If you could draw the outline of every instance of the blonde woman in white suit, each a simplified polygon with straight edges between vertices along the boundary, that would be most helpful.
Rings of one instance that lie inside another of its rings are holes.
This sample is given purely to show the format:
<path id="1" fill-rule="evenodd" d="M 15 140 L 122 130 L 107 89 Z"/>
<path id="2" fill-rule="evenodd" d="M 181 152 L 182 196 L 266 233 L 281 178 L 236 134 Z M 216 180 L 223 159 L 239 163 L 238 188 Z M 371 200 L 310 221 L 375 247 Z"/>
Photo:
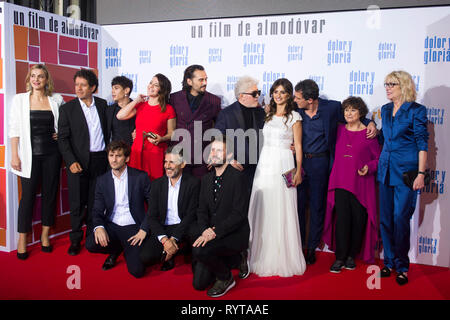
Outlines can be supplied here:
<path id="1" fill-rule="evenodd" d="M 25 80 L 27 89 L 27 93 L 20 93 L 14 96 L 10 112 L 8 133 L 11 143 L 11 171 L 20 177 L 22 188 L 22 197 L 20 201 L 18 212 L 18 228 L 19 236 L 17 257 L 23 260 L 28 258 L 26 233 L 31 232 L 34 201 L 38 187 L 42 181 L 41 190 L 42 227 L 41 246 L 43 252 L 52 252 L 52 247 L 49 241 L 49 229 L 54 224 L 56 203 L 58 191 L 61 156 L 58 149 L 57 141 L 57 128 L 59 108 L 64 102 L 60 94 L 53 94 L 54 85 L 50 74 L 44 65 L 38 64 L 31 67 Z"/>

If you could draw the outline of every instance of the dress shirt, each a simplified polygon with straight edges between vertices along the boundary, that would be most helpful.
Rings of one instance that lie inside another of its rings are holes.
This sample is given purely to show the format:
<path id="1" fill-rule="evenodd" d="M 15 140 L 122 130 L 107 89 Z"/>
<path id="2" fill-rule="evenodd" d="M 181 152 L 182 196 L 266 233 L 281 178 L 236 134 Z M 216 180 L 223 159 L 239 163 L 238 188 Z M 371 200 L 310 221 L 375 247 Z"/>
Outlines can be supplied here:
<path id="1" fill-rule="evenodd" d="M 303 119 L 302 124 L 303 127 L 302 132 L 303 133 L 302 140 L 302 146 L 303 152 L 308 153 L 320 153 L 328 151 L 327 142 L 325 136 L 324 122 L 320 115 L 319 111 L 311 118 L 305 113 L 303 109 L 299 109 L 299 112 Z"/>
<path id="2" fill-rule="evenodd" d="M 92 104 L 88 107 L 80 98 L 79 101 L 80 103 L 87 122 L 89 132 L 90 140 L 90 152 L 97 152 L 105 150 L 105 145 L 103 133 L 100 120 L 95 103 L 95 99 L 92 97 Z"/>
<path id="3" fill-rule="evenodd" d="M 111 172 L 114 182 L 115 198 L 115 202 L 113 212 L 111 216 L 111 221 L 116 224 L 120 226 L 125 226 L 129 225 L 136 224 L 132 216 L 129 208 L 128 189 L 128 180 L 127 167 L 124 171 L 120 177 L 115 176 L 111 170 Z"/>
<path id="4" fill-rule="evenodd" d="M 181 176 L 173 187 L 171 183 L 170 178 L 166 178 L 169 180 L 168 187 L 168 196 L 167 213 L 165 222 L 165 226 L 179 224 L 181 221 L 178 211 L 178 201 L 181 182 L 182 176 Z M 159 242 L 164 237 L 167 235 L 159 235 L 158 238 Z"/>
<path id="5" fill-rule="evenodd" d="M 124 226 L 136 224 L 135 220 L 133 218 L 129 209 L 128 188 L 128 179 L 127 166 L 122 173 L 120 177 L 116 177 L 111 169 L 111 172 L 114 182 L 115 202 L 112 214 L 111 213 L 110 219 L 113 223 L 120 226 Z M 94 228 L 94 233 L 97 228 L 101 227 L 104 228 L 104 226 L 98 226 Z"/>

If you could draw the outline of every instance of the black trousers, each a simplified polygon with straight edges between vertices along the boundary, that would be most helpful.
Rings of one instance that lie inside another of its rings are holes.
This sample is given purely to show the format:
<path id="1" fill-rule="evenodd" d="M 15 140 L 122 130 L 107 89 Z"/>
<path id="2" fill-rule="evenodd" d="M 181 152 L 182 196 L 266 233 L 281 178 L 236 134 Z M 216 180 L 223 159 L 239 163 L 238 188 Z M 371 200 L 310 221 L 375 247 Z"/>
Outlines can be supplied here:
<path id="1" fill-rule="evenodd" d="M 359 253 L 364 235 L 367 221 L 367 212 L 366 210 L 352 193 L 343 189 L 336 189 L 335 192 L 336 228 L 335 237 L 336 235 L 336 259 L 339 260 L 345 261 L 348 256 L 353 258 Z"/>
<path id="2" fill-rule="evenodd" d="M 142 245 L 141 259 L 145 266 L 149 266 L 161 262 L 162 253 L 164 248 L 160 241 L 158 239 L 157 235 L 150 235 L 145 241 Z M 191 247 L 193 243 L 196 239 L 194 239 L 195 228 L 195 224 L 192 225 L 187 235 L 181 239 L 178 239 L 178 243 L 184 242 L 187 246 Z M 165 226 L 166 234 L 169 238 L 173 235 L 174 230 L 180 225 L 176 224 L 175 225 Z"/>
<path id="3" fill-rule="evenodd" d="M 96 178 L 106 172 L 108 166 L 106 151 L 100 152 L 91 152 L 90 155 L 89 168 L 83 168 L 83 172 L 75 174 L 71 173 L 69 168 L 66 169 L 68 181 L 69 201 L 71 220 L 71 226 L 72 230 L 69 235 L 72 243 L 80 243 L 83 237 L 83 232 L 82 228 L 84 221 L 87 226 L 86 234 L 92 233 L 92 209 L 94 201 Z"/>
<path id="4" fill-rule="evenodd" d="M 58 150 L 54 153 L 40 156 L 32 156 L 32 165 L 30 178 L 21 177 L 22 195 L 19 205 L 18 214 L 18 233 L 27 233 L 31 231 L 32 225 L 33 209 L 38 188 L 41 184 L 41 220 L 43 226 L 53 226 L 55 219 L 55 213 L 59 182 L 61 162 L 61 156 Z"/>
<path id="5" fill-rule="evenodd" d="M 130 274 L 137 278 L 142 277 L 145 273 L 145 268 L 140 259 L 141 246 L 136 245 L 132 247 L 127 240 L 139 231 L 139 226 L 135 224 L 126 226 L 119 226 L 111 222 L 109 222 L 104 226 L 110 240 L 107 247 L 103 247 L 95 242 L 95 237 L 93 232 L 87 234 L 86 241 L 86 248 L 89 252 L 96 253 L 113 254 L 120 255 L 123 251 L 128 270 Z"/>
<path id="6" fill-rule="evenodd" d="M 237 239 L 242 239 L 241 235 L 231 234 L 219 239 L 215 239 L 210 241 L 203 247 L 192 248 L 192 254 L 194 262 L 194 288 L 199 288 L 204 286 L 204 283 L 199 282 L 209 277 L 205 276 L 200 277 L 196 273 L 197 269 L 195 265 L 198 261 L 209 270 L 200 269 L 207 274 L 207 270 L 213 277 L 213 279 L 226 280 L 230 278 L 231 273 L 231 269 L 239 264 L 241 258 L 240 253 L 248 248 L 248 241 L 244 243 L 237 242 Z"/>

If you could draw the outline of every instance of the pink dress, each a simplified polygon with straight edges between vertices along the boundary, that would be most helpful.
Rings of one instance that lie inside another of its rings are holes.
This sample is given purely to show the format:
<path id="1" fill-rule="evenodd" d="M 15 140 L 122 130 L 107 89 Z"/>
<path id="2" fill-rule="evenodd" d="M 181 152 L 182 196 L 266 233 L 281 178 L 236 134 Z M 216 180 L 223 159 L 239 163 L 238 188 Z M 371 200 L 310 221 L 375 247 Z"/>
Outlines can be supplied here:
<path id="1" fill-rule="evenodd" d="M 323 238 L 324 242 L 329 246 L 331 250 L 335 250 L 335 211 L 334 213 L 335 197 L 334 190 L 337 188 L 346 190 L 354 194 L 358 201 L 366 208 L 368 216 L 364 238 L 359 256 L 363 260 L 368 263 L 373 263 L 378 236 L 378 228 L 376 192 L 376 186 L 375 182 L 377 166 L 380 153 L 380 148 L 377 139 L 366 139 L 367 130 L 357 131 L 348 131 L 343 124 L 339 124 L 337 131 L 337 140 L 336 145 L 335 158 L 329 181 L 327 200 L 326 213 L 324 225 Z M 359 176 L 357 170 L 361 168 L 368 164 L 368 173 L 364 176 Z"/>

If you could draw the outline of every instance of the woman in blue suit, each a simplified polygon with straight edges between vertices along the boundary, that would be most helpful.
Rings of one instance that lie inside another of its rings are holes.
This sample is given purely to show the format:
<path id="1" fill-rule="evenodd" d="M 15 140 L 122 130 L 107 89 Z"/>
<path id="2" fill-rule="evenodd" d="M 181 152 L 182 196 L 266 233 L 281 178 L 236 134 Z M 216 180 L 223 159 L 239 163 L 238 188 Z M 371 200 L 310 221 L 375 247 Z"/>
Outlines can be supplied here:
<path id="1" fill-rule="evenodd" d="M 399 285 L 405 285 L 408 281 L 407 273 L 409 268 L 408 252 L 410 247 L 410 220 L 415 210 L 418 190 L 424 187 L 424 177 L 427 158 L 428 143 L 427 120 L 426 107 L 415 102 L 416 96 L 415 85 L 410 74 L 403 71 L 394 71 L 386 76 L 384 85 L 386 89 L 387 97 L 391 102 L 383 106 L 381 111 L 382 123 L 382 136 L 384 142 L 378 165 L 378 178 L 380 190 L 380 226 L 384 252 L 384 267 L 381 271 L 381 277 L 389 277 L 394 268 L 397 273 L 396 280 Z M 413 184 L 413 189 L 409 188 L 403 181 L 402 173 L 418 169 L 418 173 Z"/>

